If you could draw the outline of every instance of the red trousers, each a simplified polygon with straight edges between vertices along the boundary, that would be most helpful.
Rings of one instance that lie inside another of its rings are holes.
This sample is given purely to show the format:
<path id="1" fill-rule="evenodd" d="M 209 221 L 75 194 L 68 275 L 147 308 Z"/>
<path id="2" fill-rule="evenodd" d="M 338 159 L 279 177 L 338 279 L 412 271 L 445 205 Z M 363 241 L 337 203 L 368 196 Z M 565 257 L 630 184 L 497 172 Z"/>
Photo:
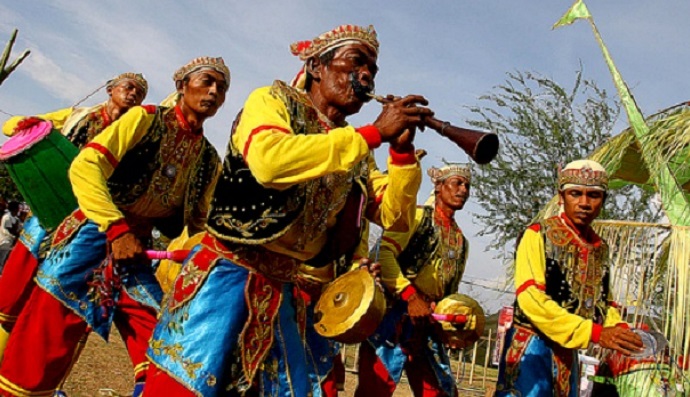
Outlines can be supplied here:
<path id="1" fill-rule="evenodd" d="M 25 308 L 20 315 L 10 336 L 0 368 L 0 396 L 52 396 L 54 391 L 66 377 L 79 347 L 79 342 L 89 329 L 87 323 L 51 295 L 39 288 L 35 288 Z M 127 347 L 134 369 L 136 383 L 144 381 L 148 367 L 148 362 L 145 355 L 149 339 L 156 321 L 156 311 L 132 299 L 126 292 L 122 291 L 116 310 L 114 321 Z"/>
<path id="2" fill-rule="evenodd" d="M 389 374 L 383 363 L 379 360 L 373 347 L 367 342 L 360 343 L 358 373 L 358 384 L 354 394 L 355 397 L 361 397 L 374 396 L 381 397 L 392 396 L 396 388 L 396 384 Z M 415 397 L 448 397 L 446 393 L 441 390 L 435 375 L 426 358 L 422 357 L 417 358 L 413 356 L 406 361 L 404 366 L 404 370 L 411 388 Z"/>
<path id="3" fill-rule="evenodd" d="M 195 397 L 195 394 L 190 390 L 172 378 L 166 373 L 154 365 L 151 365 L 146 376 L 146 381 L 143 393 L 141 397 L 166 397 L 170 396 L 181 397 Z"/>
<path id="4" fill-rule="evenodd" d="M 334 357 L 333 367 L 324 380 L 321 385 L 321 389 L 324 397 L 337 397 L 339 391 L 344 390 L 345 376 L 345 368 L 340 353 Z"/>
<path id="5" fill-rule="evenodd" d="M 0 279 L 0 324 L 10 333 L 19 315 L 26 303 L 35 287 L 33 279 L 36 274 L 38 266 L 38 260 L 22 242 L 17 242 L 9 255 Z"/>

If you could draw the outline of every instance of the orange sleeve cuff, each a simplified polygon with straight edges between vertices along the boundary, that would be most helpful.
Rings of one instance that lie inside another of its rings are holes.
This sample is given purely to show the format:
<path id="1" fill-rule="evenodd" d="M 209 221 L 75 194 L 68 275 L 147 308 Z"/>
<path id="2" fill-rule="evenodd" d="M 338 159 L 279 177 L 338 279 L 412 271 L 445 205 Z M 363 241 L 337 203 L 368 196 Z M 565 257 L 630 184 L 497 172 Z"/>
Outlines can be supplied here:
<path id="1" fill-rule="evenodd" d="M 417 291 L 413 285 L 409 285 L 402 291 L 400 295 L 401 297 L 404 301 L 408 301 L 410 297 L 416 293 L 417 293 Z"/>
<path id="2" fill-rule="evenodd" d="M 106 231 L 106 236 L 108 241 L 111 242 L 113 241 L 122 235 L 130 231 L 130 229 L 124 218 L 111 224 Z"/>
<path id="3" fill-rule="evenodd" d="M 409 165 L 414 164 L 418 161 L 415 155 L 415 150 L 413 146 L 410 151 L 402 152 L 402 153 L 394 151 L 391 147 L 389 150 L 389 154 L 391 158 L 391 163 L 395 165 Z"/>
<path id="4" fill-rule="evenodd" d="M 598 324 L 593 324 L 591 336 L 591 341 L 594 343 L 598 343 L 600 338 L 600 334 L 601 334 L 603 328 L 602 325 Z"/>
<path id="5" fill-rule="evenodd" d="M 355 129 L 366 141 L 369 148 L 372 149 L 378 148 L 382 144 L 381 136 L 379 132 L 378 128 L 373 125 L 366 125 Z"/>

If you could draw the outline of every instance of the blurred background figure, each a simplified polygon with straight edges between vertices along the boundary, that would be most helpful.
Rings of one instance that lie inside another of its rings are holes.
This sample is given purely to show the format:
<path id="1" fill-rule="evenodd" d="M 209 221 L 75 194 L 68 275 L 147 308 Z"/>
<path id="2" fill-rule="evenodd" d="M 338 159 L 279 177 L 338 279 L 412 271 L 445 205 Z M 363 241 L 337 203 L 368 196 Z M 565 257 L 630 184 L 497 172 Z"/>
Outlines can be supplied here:
<path id="1" fill-rule="evenodd" d="M 21 225 L 22 223 L 19 217 L 20 203 L 13 201 L 8 204 L 7 209 L 0 220 L 0 273 L 2 273 L 6 259 L 14 245 L 21 229 Z"/>

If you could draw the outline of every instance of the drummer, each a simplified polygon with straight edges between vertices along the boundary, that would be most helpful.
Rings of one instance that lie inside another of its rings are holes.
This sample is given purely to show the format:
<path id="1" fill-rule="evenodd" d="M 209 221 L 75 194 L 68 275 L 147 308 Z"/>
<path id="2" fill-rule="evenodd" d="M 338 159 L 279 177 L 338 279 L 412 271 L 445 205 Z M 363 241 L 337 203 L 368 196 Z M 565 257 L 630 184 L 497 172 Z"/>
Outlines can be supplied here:
<path id="1" fill-rule="evenodd" d="M 586 349 L 591 342 L 627 355 L 642 349 L 642 341 L 638 335 L 629 330 L 612 301 L 609 288 L 610 276 L 608 246 L 590 226 L 603 207 L 608 192 L 608 174 L 601 164 L 591 160 L 577 160 L 570 163 L 560 172 L 558 180 L 558 196 L 561 207 L 560 214 L 529 226 L 519 241 L 516 254 L 515 267 L 516 300 L 512 327 L 506 332 L 495 396 L 578 396 L 579 374 L 578 349 Z"/>
<path id="2" fill-rule="evenodd" d="M 295 289 L 295 274 L 302 263 L 321 267 L 342 256 L 350 257 L 359 240 L 364 215 L 387 228 L 406 230 L 420 180 L 420 171 L 412 142 L 416 126 L 432 111 L 417 105 L 427 103 L 421 96 L 410 96 L 388 103 L 374 124 L 357 128 L 349 125 L 345 118 L 357 113 L 369 98 L 377 70 L 378 40 L 373 27 L 343 25 L 310 41 L 295 43 L 291 49 L 305 64 L 292 86 L 277 80 L 272 86 L 260 88 L 250 94 L 232 134 L 201 248 L 183 264 L 182 274 L 194 274 L 194 278 L 179 277 L 152 337 L 148 354 L 156 368 L 147 378 L 145 396 L 216 396 L 228 394 L 306 396 L 311 392 L 304 341 L 304 303 Z M 386 184 L 368 170 L 373 151 L 384 141 L 390 143 L 389 178 Z M 195 370 L 190 372 L 187 362 L 194 362 Z"/>
<path id="3" fill-rule="evenodd" d="M 358 384 L 354 396 L 392 396 L 404 369 L 414 396 L 457 396 L 457 391 L 446 350 L 431 324 L 432 304 L 449 295 L 456 293 L 464 271 L 468 253 L 468 242 L 454 219 L 455 213 L 463 208 L 470 194 L 471 171 L 468 164 L 447 164 L 440 168 L 431 167 L 428 172 L 434 187 L 433 195 L 425 205 L 418 207 L 413 227 L 408 232 L 402 233 L 385 230 L 372 256 L 378 257 L 381 267 L 381 277 L 384 285 L 396 298 L 376 333 L 366 341 L 360 344 L 358 375 Z M 473 330 L 474 322 L 470 320 L 464 329 Z"/>
<path id="4" fill-rule="evenodd" d="M 314 389 L 314 396 L 320 392 L 323 397 L 334 397 L 344 390 L 346 372 L 341 353 L 342 344 L 317 333 L 314 327 L 314 310 L 323 289 L 331 282 L 349 269 L 334 264 L 328 266 L 317 268 L 306 265 L 300 266 L 296 281 L 306 298 L 306 310 L 307 326 L 305 330 L 305 340 L 313 359 L 313 365 L 309 369 L 309 373 Z M 351 271 L 366 266 L 370 268 L 370 272 L 380 280 L 380 265 L 371 263 L 369 259 L 369 246 L 370 222 L 366 221 L 364 225 L 360 243 L 354 253 Z M 419 162 L 428 153 L 423 149 L 415 149 L 415 156 Z M 374 174 L 381 173 L 376 163 L 372 161 L 370 172 Z M 408 224 L 412 224 L 415 210 L 410 207 Z M 387 176 L 387 171 L 382 174 Z"/>
<path id="5" fill-rule="evenodd" d="M 200 231 L 205 222 L 211 195 L 220 170 L 220 159 L 214 147 L 203 135 L 203 124 L 223 105 L 230 82 L 230 72 L 222 58 L 200 57 L 179 68 L 172 76 L 180 99 L 174 107 L 162 107 L 150 105 L 134 107 L 85 145 L 70 167 L 69 176 L 79 207 L 57 229 L 47 256 L 41 265 L 36 278 L 37 285 L 18 319 L 10 336 L 0 370 L 0 396 L 13 395 L 7 390 L 19 390 L 28 395 L 49 395 L 64 377 L 73 360 L 78 341 L 91 329 L 107 340 L 113 322 L 125 341 L 134 368 L 135 382 L 134 396 L 140 396 L 148 365 L 145 355 L 147 343 L 156 320 L 162 294 L 144 250 L 151 245 L 151 232 L 155 226 L 164 236 L 177 237 L 186 225 L 192 234 Z"/>
<path id="6" fill-rule="evenodd" d="M 36 116 L 15 116 L 6 121 L 2 128 L 4 135 L 11 136 L 18 131 L 31 126 L 42 120 L 47 120 L 73 143 L 80 148 L 132 107 L 140 105 L 147 94 L 148 84 L 142 74 L 128 72 L 119 75 L 107 81 L 105 85 L 108 97 L 106 101 L 91 107 L 81 108 L 72 107 Z M 10 253 L 0 280 L 0 361 L 2 357 L 6 342 L 19 314 L 35 285 L 33 281 L 40 259 L 45 255 L 45 250 L 39 254 L 39 246 L 42 241 L 48 241 L 52 235 L 41 227 L 37 218 L 32 216 L 26 220 L 18 242 Z M 71 211 L 75 208 L 70 208 L 66 211 Z"/>

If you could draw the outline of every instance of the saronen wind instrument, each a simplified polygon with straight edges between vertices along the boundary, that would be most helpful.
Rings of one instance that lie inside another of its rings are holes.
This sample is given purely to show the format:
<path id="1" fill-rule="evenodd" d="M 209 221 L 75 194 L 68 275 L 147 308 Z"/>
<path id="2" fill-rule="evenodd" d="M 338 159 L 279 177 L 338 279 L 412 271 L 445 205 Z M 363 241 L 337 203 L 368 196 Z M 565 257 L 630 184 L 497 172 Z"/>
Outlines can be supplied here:
<path id="1" fill-rule="evenodd" d="M 442 121 L 432 116 L 423 118 L 424 125 L 435 131 L 441 135 L 449 139 L 466 152 L 472 160 L 481 165 L 487 164 L 493 160 L 498 152 L 499 144 L 498 136 L 494 133 L 489 133 L 471 129 L 454 126 L 446 121 Z M 384 104 L 391 102 L 385 97 L 372 94 L 367 94 L 378 102 Z"/>

